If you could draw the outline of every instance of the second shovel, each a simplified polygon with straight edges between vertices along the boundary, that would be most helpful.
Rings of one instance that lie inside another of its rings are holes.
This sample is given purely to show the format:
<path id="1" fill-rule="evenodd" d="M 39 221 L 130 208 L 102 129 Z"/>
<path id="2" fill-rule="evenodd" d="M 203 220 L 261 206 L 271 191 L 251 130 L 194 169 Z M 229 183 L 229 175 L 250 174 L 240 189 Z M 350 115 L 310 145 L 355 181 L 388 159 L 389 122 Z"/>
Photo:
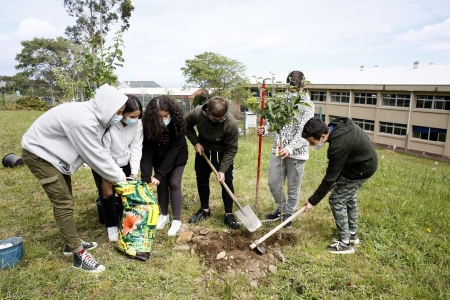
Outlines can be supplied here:
<path id="1" fill-rule="evenodd" d="M 237 199 L 223 180 L 219 182 L 228 193 L 237 206 L 238 206 L 239 210 L 235 212 L 236 215 L 240 220 L 245 227 L 251 232 L 252 232 L 259 228 L 262 224 L 258 218 L 249 205 L 248 205 L 243 208 L 240 204 Z M 216 176 L 218 176 L 218 172 L 208 158 L 203 152 L 202 155 L 209 165 Z"/>

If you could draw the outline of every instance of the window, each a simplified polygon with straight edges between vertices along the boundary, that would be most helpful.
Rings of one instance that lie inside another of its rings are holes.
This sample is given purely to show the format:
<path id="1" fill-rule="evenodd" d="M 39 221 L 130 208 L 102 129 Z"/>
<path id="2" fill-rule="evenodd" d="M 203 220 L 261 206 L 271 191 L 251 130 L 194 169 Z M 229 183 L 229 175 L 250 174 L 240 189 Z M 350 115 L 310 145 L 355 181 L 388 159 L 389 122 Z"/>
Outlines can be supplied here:
<path id="1" fill-rule="evenodd" d="M 436 109 L 441 110 L 450 110 L 450 96 L 445 96 L 425 95 L 418 95 L 417 98 L 416 108 Z"/>
<path id="2" fill-rule="evenodd" d="M 369 131 L 374 131 L 375 123 L 375 122 L 371 120 L 357 119 L 356 118 L 352 121 L 357 125 L 364 130 Z"/>
<path id="3" fill-rule="evenodd" d="M 380 122 L 380 133 L 394 134 L 395 135 L 406 136 L 407 126 L 406 124 L 398 124 L 394 123 Z"/>
<path id="4" fill-rule="evenodd" d="M 330 122 L 337 118 L 346 118 L 343 116 L 330 115 L 329 118 Z"/>
<path id="5" fill-rule="evenodd" d="M 446 129 L 431 128 L 419 126 L 413 126 L 413 137 L 416 138 L 433 141 L 445 142 L 446 138 Z"/>
<path id="6" fill-rule="evenodd" d="M 349 103 L 349 99 L 350 99 L 349 93 L 341 92 L 332 92 L 331 95 L 331 102 Z"/>
<path id="7" fill-rule="evenodd" d="M 325 121 L 325 117 L 327 117 L 323 114 L 319 115 L 321 114 L 314 114 L 314 117 L 321 119 L 324 123 Z"/>
<path id="8" fill-rule="evenodd" d="M 377 99 L 377 94 L 373 93 L 355 93 L 355 98 L 354 103 L 357 104 L 376 105 Z"/>
<path id="9" fill-rule="evenodd" d="M 409 107 L 410 101 L 410 95 L 408 94 L 383 94 L 383 100 L 382 105 L 388 106 L 405 107 Z"/>
<path id="10" fill-rule="evenodd" d="M 321 101 L 325 102 L 326 101 L 327 93 L 325 92 L 311 91 L 311 100 L 314 101 Z"/>

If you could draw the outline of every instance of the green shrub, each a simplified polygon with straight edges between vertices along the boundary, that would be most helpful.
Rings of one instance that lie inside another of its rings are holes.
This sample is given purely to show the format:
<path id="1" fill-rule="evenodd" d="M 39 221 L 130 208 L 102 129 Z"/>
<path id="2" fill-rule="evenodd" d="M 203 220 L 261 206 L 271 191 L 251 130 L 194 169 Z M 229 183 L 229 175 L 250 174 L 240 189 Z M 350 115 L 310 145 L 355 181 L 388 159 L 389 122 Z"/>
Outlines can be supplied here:
<path id="1" fill-rule="evenodd" d="M 37 97 L 31 96 L 23 96 L 15 102 L 11 102 L 6 104 L 4 107 L 5 110 L 28 110 L 47 111 L 50 107 L 43 101 Z"/>

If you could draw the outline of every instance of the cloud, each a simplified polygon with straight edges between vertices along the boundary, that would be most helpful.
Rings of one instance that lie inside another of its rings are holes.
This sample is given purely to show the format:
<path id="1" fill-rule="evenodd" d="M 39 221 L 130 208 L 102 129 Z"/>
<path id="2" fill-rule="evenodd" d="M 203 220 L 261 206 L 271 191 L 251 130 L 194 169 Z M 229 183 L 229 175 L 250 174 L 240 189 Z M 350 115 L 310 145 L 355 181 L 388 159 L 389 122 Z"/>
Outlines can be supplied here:
<path id="1" fill-rule="evenodd" d="M 22 39 L 28 39 L 36 37 L 54 38 L 64 33 L 62 29 L 59 29 L 51 24 L 41 20 L 31 17 L 21 21 L 19 26 L 17 30 L 17 35 Z"/>
<path id="2" fill-rule="evenodd" d="M 434 43 L 429 43 L 423 46 L 418 47 L 413 49 L 412 51 L 415 52 L 429 52 L 446 51 L 450 51 L 450 42 L 436 42 Z"/>
<path id="3" fill-rule="evenodd" d="M 406 33 L 400 34 L 394 37 L 394 42 L 400 44 L 420 44 L 432 41 L 434 42 L 438 42 L 443 39 L 447 39 L 450 38 L 450 18 L 447 18 L 446 20 L 440 23 L 433 25 L 425 25 L 422 29 L 417 31 L 413 29 L 407 31 Z"/>

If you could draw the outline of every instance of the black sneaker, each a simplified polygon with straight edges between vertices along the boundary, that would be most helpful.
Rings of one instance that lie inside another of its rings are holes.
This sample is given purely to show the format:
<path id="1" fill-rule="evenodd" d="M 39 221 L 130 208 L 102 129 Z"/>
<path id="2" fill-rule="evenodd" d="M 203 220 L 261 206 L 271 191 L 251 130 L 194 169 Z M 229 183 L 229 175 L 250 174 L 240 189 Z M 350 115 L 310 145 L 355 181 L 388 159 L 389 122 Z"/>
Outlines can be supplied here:
<path id="1" fill-rule="evenodd" d="M 201 208 L 200 208 L 195 215 L 190 218 L 188 222 L 191 223 L 196 223 L 201 220 L 210 217 L 211 213 L 211 211 L 210 210 L 206 212 Z"/>
<path id="2" fill-rule="evenodd" d="M 266 219 L 273 220 L 279 220 L 281 215 L 280 211 L 278 208 L 273 212 L 271 213 L 266 215 Z"/>
<path id="3" fill-rule="evenodd" d="M 84 249 L 87 250 L 91 250 L 97 247 L 98 245 L 98 243 L 96 242 L 86 242 L 82 240 L 81 239 L 81 244 Z M 71 250 L 69 248 L 67 244 L 66 244 L 63 251 L 63 254 L 68 256 L 73 254 Z"/>
<path id="4" fill-rule="evenodd" d="M 237 230 L 240 226 L 236 221 L 234 214 L 228 214 L 224 216 L 224 224 L 233 229 Z"/>
<path id="5" fill-rule="evenodd" d="M 283 227 L 287 229 L 292 227 L 292 223 L 294 222 L 291 221 L 289 222 L 285 225 Z M 286 213 L 285 215 L 284 213 L 283 220 L 283 221 L 289 218 L 290 216 L 291 218 L 291 214 Z"/>
<path id="6" fill-rule="evenodd" d="M 353 234 L 352 234 L 350 238 L 350 243 L 354 245 L 356 245 L 360 243 L 359 237 L 358 237 L 357 233 Z"/>
<path id="7" fill-rule="evenodd" d="M 87 251 L 84 251 L 84 253 L 80 253 L 74 254 L 72 267 L 86 271 L 92 273 L 99 273 L 105 270 L 106 269 L 104 265 L 102 265 L 95 260 Z"/>
<path id="8" fill-rule="evenodd" d="M 329 245 L 326 249 L 328 251 L 335 254 L 351 254 L 355 252 L 353 246 L 352 248 L 350 244 L 351 243 L 347 244 L 339 240 L 333 240 L 333 244 Z"/>

